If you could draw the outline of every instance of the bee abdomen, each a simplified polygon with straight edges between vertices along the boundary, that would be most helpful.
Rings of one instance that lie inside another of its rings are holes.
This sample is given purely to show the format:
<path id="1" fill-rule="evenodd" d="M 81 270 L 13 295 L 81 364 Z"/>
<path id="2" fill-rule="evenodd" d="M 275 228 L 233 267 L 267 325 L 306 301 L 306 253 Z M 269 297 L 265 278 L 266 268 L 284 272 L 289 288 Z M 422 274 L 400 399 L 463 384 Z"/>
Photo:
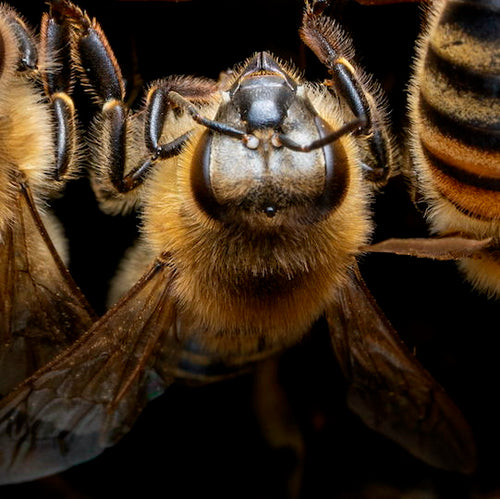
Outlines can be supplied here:
<path id="1" fill-rule="evenodd" d="M 483 219 L 500 219 L 500 2 L 496 0 L 481 0 L 473 2 L 448 1 L 430 37 L 428 49 L 424 63 L 418 105 L 420 117 L 420 140 L 425 159 L 438 191 L 466 214 Z"/>

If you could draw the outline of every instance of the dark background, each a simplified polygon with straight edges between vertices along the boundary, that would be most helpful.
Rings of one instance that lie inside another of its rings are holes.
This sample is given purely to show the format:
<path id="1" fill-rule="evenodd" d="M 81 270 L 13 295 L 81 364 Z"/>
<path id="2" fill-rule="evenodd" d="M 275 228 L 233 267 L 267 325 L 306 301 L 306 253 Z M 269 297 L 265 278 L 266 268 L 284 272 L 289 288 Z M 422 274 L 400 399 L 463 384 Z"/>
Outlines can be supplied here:
<path id="1" fill-rule="evenodd" d="M 375 297 L 408 346 L 458 404 L 474 429 L 480 456 L 478 472 L 471 478 L 436 470 L 416 460 L 393 443 L 370 431 L 344 406 L 344 383 L 320 324 L 304 342 L 284 355 L 279 366 L 280 388 L 285 390 L 305 446 L 300 498 L 489 497 L 500 484 L 499 454 L 500 434 L 497 396 L 500 372 L 498 365 L 499 304 L 473 292 L 457 273 L 453 264 L 379 255 L 363 258 L 361 270 Z M 0 497 L 102 498 L 113 496 L 171 497 L 286 498 L 290 475 L 299 461 L 290 449 L 273 450 L 263 436 L 255 407 L 263 400 L 252 375 L 248 375 L 204 387 L 173 386 L 166 394 L 149 405 L 129 435 L 98 458 L 53 477 L 30 483 L 0 488 Z M 100 20 L 129 83 L 135 73 L 146 82 L 172 73 L 214 77 L 259 50 L 267 50 L 298 65 L 312 80 L 325 78 L 326 72 L 302 46 L 297 33 L 303 4 L 297 0 L 195 0 L 184 2 L 83 0 L 78 4 Z M 405 95 L 420 17 L 420 8 L 414 4 L 363 6 L 349 0 L 336 1 L 332 11 L 354 37 L 359 63 L 380 80 L 388 94 L 396 133 L 404 149 Z M 65 196 L 53 205 L 65 227 L 71 248 L 71 272 L 97 311 L 103 312 L 107 283 L 126 248 L 136 235 L 134 217 L 109 217 L 99 212 L 85 177 L 68 185 Z M 425 224 L 410 200 L 404 179 L 395 177 L 378 196 L 374 205 L 377 228 L 375 239 L 426 235 Z M 11 1 L 35 27 L 45 7 L 43 0 Z M 76 97 L 83 124 L 95 110 L 85 97 Z"/>

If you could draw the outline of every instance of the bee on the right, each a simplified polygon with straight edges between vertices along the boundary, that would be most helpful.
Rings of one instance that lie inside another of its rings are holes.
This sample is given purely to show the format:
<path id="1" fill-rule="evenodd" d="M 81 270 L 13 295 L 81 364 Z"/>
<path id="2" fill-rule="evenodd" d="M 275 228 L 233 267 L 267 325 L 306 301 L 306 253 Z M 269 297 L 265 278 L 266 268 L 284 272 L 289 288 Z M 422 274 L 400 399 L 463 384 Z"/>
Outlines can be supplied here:
<path id="1" fill-rule="evenodd" d="M 427 219 L 433 233 L 439 236 L 457 235 L 470 239 L 492 239 L 487 248 L 482 248 L 469 257 L 459 259 L 458 264 L 468 280 L 479 290 L 500 300 L 500 0 L 439 0 L 428 9 L 427 24 L 418 42 L 417 57 L 410 87 L 409 107 L 410 129 L 409 143 L 411 174 L 415 181 L 417 196 L 425 202 Z"/>

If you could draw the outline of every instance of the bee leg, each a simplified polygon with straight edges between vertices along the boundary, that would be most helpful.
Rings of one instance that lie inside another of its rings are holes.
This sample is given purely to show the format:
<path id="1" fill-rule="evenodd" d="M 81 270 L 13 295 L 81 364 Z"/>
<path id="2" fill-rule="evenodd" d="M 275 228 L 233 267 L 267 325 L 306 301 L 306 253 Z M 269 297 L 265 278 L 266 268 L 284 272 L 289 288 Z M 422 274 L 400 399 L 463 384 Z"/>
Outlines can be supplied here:
<path id="1" fill-rule="evenodd" d="M 55 10 L 49 14 L 43 14 L 41 28 L 41 53 L 44 58 L 50 61 L 51 65 L 50 70 L 42 69 L 41 74 L 45 92 L 49 99 L 55 121 L 55 131 L 54 135 L 55 149 L 55 155 L 54 178 L 61 181 L 67 173 L 73 160 L 76 147 L 75 114 L 73 101 L 69 94 L 72 88 L 70 65 L 71 58 L 70 49 L 70 31 L 68 26 Z"/>
<path id="2" fill-rule="evenodd" d="M 351 64 L 345 58 L 341 57 L 331 64 L 331 72 L 335 87 L 347 102 L 354 115 L 363 123 L 358 132 L 361 136 L 367 138 L 366 155 L 363 164 L 369 179 L 378 183 L 382 183 L 386 181 L 389 175 L 392 162 L 390 140 L 386 127 L 384 113 L 377 106 L 373 97 L 364 87 Z"/>
<path id="3" fill-rule="evenodd" d="M 66 25 L 70 28 L 73 50 L 72 54 L 76 68 L 86 85 L 88 91 L 92 93 L 98 103 L 101 107 L 103 127 L 107 132 L 103 139 L 107 144 L 107 164 L 103 166 L 108 172 L 114 187 L 120 192 L 126 192 L 130 189 L 123 180 L 125 165 L 125 153 L 128 110 L 124 102 L 125 92 L 124 84 L 120 68 L 103 32 L 95 19 L 91 20 L 80 8 L 66 0 L 51 0 L 50 5 L 53 18 L 61 21 L 61 25 Z M 54 42 L 62 38 L 56 34 L 52 37 L 46 37 Z"/>
<path id="4" fill-rule="evenodd" d="M 17 15 L 15 11 L 10 9 L 6 9 L 3 13 L 6 21 L 14 34 L 19 54 L 17 64 L 17 71 L 21 72 L 30 71 L 35 71 L 38 66 L 38 52 L 35 40 L 29 29 L 22 20 Z"/>
<path id="5" fill-rule="evenodd" d="M 332 77 L 330 84 L 344 100 L 353 114 L 361 123 L 358 133 L 360 137 L 366 139 L 365 156 L 363 167 L 367 170 L 368 178 L 376 183 L 383 183 L 388 178 L 392 161 L 392 155 L 390 139 L 387 131 L 385 114 L 382 108 L 377 104 L 360 71 L 349 62 L 349 56 L 353 51 L 346 41 L 346 37 L 341 29 L 328 17 L 321 15 L 325 2 L 315 2 L 306 6 L 301 29 L 301 36 L 303 40 L 328 69 Z"/>
<path id="6" fill-rule="evenodd" d="M 172 109 L 180 107 L 178 103 L 171 98 L 175 94 L 189 103 L 193 100 L 204 101 L 215 89 L 215 83 L 202 79 L 187 78 L 183 79 L 175 78 L 162 80 L 151 87 L 147 94 L 145 107 L 144 140 L 149 156 L 141 163 L 133 168 L 124 175 L 123 169 L 125 156 L 124 151 L 125 144 L 121 136 L 119 142 L 121 146 L 119 156 L 122 160 L 120 168 L 111 168 L 111 180 L 119 192 L 128 192 L 141 184 L 155 163 L 160 160 L 164 160 L 179 154 L 189 137 L 189 131 L 165 143 L 161 143 L 161 136 L 165 126 L 166 117 Z"/>
<path id="7" fill-rule="evenodd" d="M 330 5 L 331 1 L 329 0 L 314 0 L 308 1 L 306 0 L 306 5 L 307 9 L 311 11 L 316 15 L 322 14 L 325 9 Z"/>
<path id="8" fill-rule="evenodd" d="M 91 18 L 77 6 L 65 0 L 51 0 L 51 6 L 71 28 L 73 55 L 75 66 L 84 83 L 86 88 L 93 96 L 101 108 L 102 136 L 101 140 L 106 143 L 107 154 L 105 160 L 106 164 L 101 166 L 117 191 L 121 193 L 127 192 L 136 187 L 124 180 L 128 113 L 128 109 L 124 101 L 125 97 L 125 87 L 120 68 L 104 34 L 96 20 Z"/>
<path id="9" fill-rule="evenodd" d="M 63 25 L 55 18 L 45 14 L 42 19 L 40 55 L 33 35 L 22 19 L 18 17 L 14 10 L 6 9 L 4 13 L 6 21 L 14 34 L 18 52 L 17 71 L 34 78 L 40 73 L 45 92 L 52 107 L 56 125 L 56 131 L 54 135 L 55 147 L 55 159 L 54 178 L 59 181 L 68 170 L 73 158 L 75 145 L 74 105 L 68 94 L 70 90 L 69 52 L 70 54 L 68 28 Z M 50 61 L 50 71 L 47 70 L 47 61 Z"/>
<path id="10" fill-rule="evenodd" d="M 69 29 L 55 17 L 44 14 L 42 20 L 40 54 L 38 52 L 34 38 L 28 27 L 24 23 L 13 11 L 7 11 L 6 19 L 15 35 L 19 53 L 17 67 L 17 71 L 35 74 L 40 70 L 45 92 L 49 99 L 55 119 L 56 129 L 54 136 L 56 156 L 55 161 L 54 178 L 59 181 L 66 173 L 72 161 L 75 149 L 75 139 L 74 108 L 72 100 L 69 95 L 71 84 L 69 65 L 70 58 L 69 37 Z M 46 69 L 47 61 L 50 61 L 50 71 Z"/>
<path id="11" fill-rule="evenodd" d="M 125 103 L 125 90 L 122 74 L 113 52 L 101 28 L 95 19 L 91 19 L 80 9 L 66 0 L 52 0 L 52 6 L 68 19 L 73 28 L 77 69 L 101 106 L 102 114 L 102 126 L 101 130 L 105 132 L 103 140 L 107 141 L 107 164 L 103 166 L 114 188 L 120 193 L 127 193 L 140 185 L 156 161 L 179 154 L 188 137 L 187 133 L 165 144 L 160 144 L 160 139 L 168 109 L 172 105 L 167 96 L 172 89 L 189 97 L 204 96 L 213 91 L 214 85 L 203 80 L 183 79 L 172 81 L 164 80 L 150 89 L 146 103 L 145 144 L 150 156 L 141 163 L 125 172 L 127 157 L 126 151 L 127 130 L 130 119 L 128 109 Z"/>
<path id="12" fill-rule="evenodd" d="M 173 94 L 180 95 L 179 91 L 193 99 L 205 99 L 214 89 L 214 84 L 203 80 L 186 79 L 173 81 L 163 80 L 150 88 L 147 95 L 145 107 L 144 142 L 149 155 L 144 161 L 124 174 L 125 156 L 125 130 L 126 122 L 120 115 L 117 119 L 113 118 L 118 124 L 117 130 L 123 130 L 124 136 L 115 142 L 120 145 L 120 151 L 116 151 L 117 155 L 121 158 L 120 167 L 112 167 L 110 171 L 111 181 L 118 191 L 123 193 L 131 190 L 140 185 L 156 162 L 160 160 L 164 160 L 179 154 L 189 137 L 189 131 L 164 144 L 160 142 L 167 115 L 177 104 L 169 97 Z M 124 106 L 115 102 L 112 107 L 120 113 L 124 110 Z"/>
<path id="13" fill-rule="evenodd" d="M 131 182 L 140 182 L 155 161 L 169 158 L 180 153 L 190 134 L 187 132 L 166 143 L 160 143 L 161 136 L 164 128 L 167 115 L 174 108 L 187 108 L 192 114 L 191 103 L 194 100 L 204 101 L 215 89 L 215 84 L 207 80 L 185 79 L 165 79 L 152 86 L 149 90 L 146 98 L 145 111 L 144 141 L 151 156 L 143 163 L 127 174 Z"/>

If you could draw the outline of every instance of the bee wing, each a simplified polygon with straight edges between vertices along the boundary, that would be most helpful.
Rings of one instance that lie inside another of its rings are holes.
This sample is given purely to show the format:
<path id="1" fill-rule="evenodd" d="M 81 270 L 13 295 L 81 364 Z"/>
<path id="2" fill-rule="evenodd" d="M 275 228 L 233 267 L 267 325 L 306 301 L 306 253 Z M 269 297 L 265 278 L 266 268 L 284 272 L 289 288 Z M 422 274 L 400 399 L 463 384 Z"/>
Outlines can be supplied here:
<path id="1" fill-rule="evenodd" d="M 96 318 L 86 300 L 74 282 L 57 253 L 47 233 L 27 186 L 19 182 L 19 189 L 13 204 L 15 218 L 0 237 L 0 395 L 6 394 L 15 386 L 47 362 L 89 328 Z"/>
<path id="2" fill-rule="evenodd" d="M 393 440 L 408 450 L 411 454 L 436 467 L 468 473 L 473 471 L 475 464 L 475 444 L 469 427 L 458 409 L 440 386 L 408 350 L 379 308 L 356 270 L 354 278 L 341 292 L 338 302 L 329 306 L 326 314 L 335 353 L 348 382 L 348 403 L 352 411 L 359 415 L 367 426 Z"/>
<path id="3" fill-rule="evenodd" d="M 159 378 L 151 368 L 154 363 L 155 349 L 160 336 L 171 327 L 176 312 L 169 294 L 169 283 L 173 271 L 164 263 L 158 263 L 132 288 L 130 292 L 77 341 L 50 363 L 39 370 L 0 402 L 0 484 L 31 480 L 60 471 L 96 456 L 126 433 L 148 400 L 160 394 L 170 381 Z M 177 355 L 174 348 L 171 356 Z"/>
<path id="4" fill-rule="evenodd" d="M 464 258 L 473 258 L 479 256 L 481 252 L 488 249 L 492 241 L 492 238 L 477 240 L 463 237 L 458 236 L 451 236 L 431 238 L 409 238 L 405 239 L 393 238 L 385 240 L 375 244 L 367 245 L 361 248 L 362 251 L 378 253 L 392 253 L 402 255 L 441 260 L 454 260 Z"/>

